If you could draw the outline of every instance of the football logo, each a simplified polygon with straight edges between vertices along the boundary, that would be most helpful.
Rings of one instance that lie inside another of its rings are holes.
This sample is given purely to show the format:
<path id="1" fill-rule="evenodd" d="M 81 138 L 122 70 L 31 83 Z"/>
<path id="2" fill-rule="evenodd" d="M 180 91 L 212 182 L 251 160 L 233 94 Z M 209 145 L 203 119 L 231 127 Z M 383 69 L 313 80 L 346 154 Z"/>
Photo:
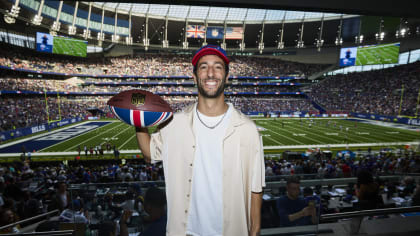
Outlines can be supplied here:
<path id="1" fill-rule="evenodd" d="M 136 106 L 140 106 L 144 105 L 145 99 L 145 95 L 138 93 L 133 93 L 131 99 L 131 103 Z"/>

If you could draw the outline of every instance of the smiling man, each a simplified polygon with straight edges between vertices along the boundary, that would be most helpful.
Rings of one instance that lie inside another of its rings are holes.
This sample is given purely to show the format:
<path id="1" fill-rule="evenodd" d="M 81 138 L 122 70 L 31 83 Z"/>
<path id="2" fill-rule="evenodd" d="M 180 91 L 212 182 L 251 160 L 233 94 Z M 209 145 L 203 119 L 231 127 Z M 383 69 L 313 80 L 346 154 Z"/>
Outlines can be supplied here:
<path id="1" fill-rule="evenodd" d="M 198 88 L 198 102 L 181 112 L 175 114 L 173 119 L 170 123 L 158 130 L 150 137 L 147 129 L 137 128 L 136 133 L 139 146 L 146 160 L 163 161 L 165 176 L 168 212 L 167 235 L 179 236 L 190 235 L 196 236 L 219 235 L 258 235 L 260 228 L 262 189 L 265 185 L 264 164 L 262 145 L 262 140 L 254 123 L 231 104 L 225 102 L 224 89 L 228 81 L 229 69 L 229 61 L 224 50 L 218 46 L 208 45 L 199 49 L 194 56 L 192 61 L 195 82 Z"/>

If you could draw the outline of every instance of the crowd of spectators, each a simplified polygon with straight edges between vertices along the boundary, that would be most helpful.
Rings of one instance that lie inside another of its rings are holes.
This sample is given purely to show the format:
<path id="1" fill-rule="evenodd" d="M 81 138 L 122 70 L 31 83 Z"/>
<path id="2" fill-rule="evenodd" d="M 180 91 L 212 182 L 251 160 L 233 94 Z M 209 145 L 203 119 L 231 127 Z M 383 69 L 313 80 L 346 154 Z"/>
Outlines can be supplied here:
<path id="1" fill-rule="evenodd" d="M 408 173 L 420 173 L 420 156 L 416 154 L 414 150 L 399 150 L 396 152 L 383 151 L 377 152 L 367 151 L 369 152 L 358 152 L 357 156 L 352 157 L 348 154 L 340 154 L 336 157 L 326 157 L 325 153 L 319 149 L 311 153 L 309 158 L 288 160 L 266 160 L 266 176 L 301 174 L 312 175 L 312 178 L 330 178 L 353 177 L 357 176 L 358 171 L 362 170 L 366 170 L 375 175 L 384 175 Z"/>
<path id="2" fill-rule="evenodd" d="M 106 101 L 98 97 L 84 97 L 72 98 L 60 97 L 60 100 L 56 97 L 48 97 L 47 99 L 48 107 L 45 98 L 42 96 L 27 96 L 21 97 L 5 97 L 0 99 L 0 132 L 25 127 L 35 126 L 46 123 L 50 120 L 56 120 L 77 117 L 85 118 L 89 113 L 86 108 L 94 107 L 105 110 L 106 106 Z"/>
<path id="3" fill-rule="evenodd" d="M 311 92 L 307 94 L 328 111 L 339 111 L 371 114 L 392 115 L 390 116 L 403 115 L 414 116 L 416 111 L 418 97 L 420 86 L 420 61 L 415 63 L 379 70 L 364 72 L 357 72 L 346 74 L 335 75 L 326 78 L 311 87 Z M 402 98 L 402 105 L 400 108 L 401 96 Z"/>
<path id="4" fill-rule="evenodd" d="M 71 162 L 67 165 L 58 162 L 52 163 L 42 163 L 18 162 L 0 165 L 0 227 L 44 213 L 57 209 L 60 213 L 59 222 L 91 223 L 92 216 L 90 212 L 96 211 L 96 221 L 103 221 L 108 218 L 113 219 L 121 216 L 120 207 L 131 211 L 135 210 L 140 213 L 143 211 L 143 203 L 147 212 L 147 191 L 145 197 L 140 183 L 147 181 L 163 181 L 163 169 L 161 164 L 147 164 L 142 160 L 129 160 L 123 165 L 118 161 L 111 160 L 105 161 L 86 161 L 82 163 L 77 161 Z M 72 184 L 106 183 L 121 182 L 130 183 L 136 181 L 127 189 L 127 193 L 122 196 L 114 192 L 106 193 L 100 203 L 88 201 L 88 191 L 68 190 L 68 186 Z M 1 231 L 4 233 L 18 233 L 20 228 L 28 225 L 19 225 Z M 123 206 L 112 200 L 117 197 L 124 197 Z M 98 213 L 106 209 L 110 211 L 106 216 Z M 46 227 L 46 231 L 52 231 L 51 224 Z M 102 205 L 103 209 L 98 206 L 98 203 Z"/>
<path id="5" fill-rule="evenodd" d="M 75 74 L 106 75 L 126 75 L 149 76 L 192 76 L 191 55 L 158 54 L 146 54 L 142 55 L 104 58 L 75 59 L 73 58 L 49 57 L 42 55 L 31 55 L 28 53 L 0 50 L 0 64 L 9 67 L 49 72 L 53 72 Z M 230 72 L 230 76 L 271 76 L 294 75 L 307 77 L 321 70 L 326 67 L 325 65 L 311 64 L 307 64 L 285 61 L 274 59 L 250 57 L 231 57 Z"/>
<path id="6" fill-rule="evenodd" d="M 0 215 L 5 217 L 0 223 L 1 226 L 21 220 L 56 209 L 61 212 L 60 221 L 66 222 L 71 219 L 65 216 L 70 212 L 84 208 L 88 212 L 95 212 L 95 219 L 102 220 L 106 219 L 102 212 L 106 208 L 111 212 L 109 216 L 113 219 L 120 217 L 122 210 L 130 207 L 138 211 L 142 211 L 143 197 L 142 189 L 147 185 L 147 181 L 163 181 L 164 177 L 162 163 L 149 164 L 140 159 L 129 159 L 123 164 L 117 160 L 111 160 L 71 161 L 66 164 L 59 162 L 20 162 L 8 163 L 0 165 Z M 357 177 L 357 183 L 349 188 L 343 199 L 347 199 L 349 195 L 356 196 L 360 200 L 357 206 L 363 209 L 375 209 L 369 197 L 374 189 L 376 197 L 379 189 L 387 188 L 387 194 L 391 196 L 407 197 L 411 198 L 411 205 L 420 205 L 419 184 L 410 176 L 406 177 L 399 182 L 384 182 L 378 178 L 374 180 L 373 177 L 386 175 L 411 173 L 420 171 L 420 157 L 411 150 L 402 150 L 395 152 L 359 152 L 356 157 L 341 155 L 334 157 L 325 157 L 319 149 L 313 156 L 292 160 L 275 160 L 265 159 L 267 181 L 279 181 L 271 178 L 289 179 L 293 176 L 297 176 L 301 179 L 345 178 L 352 177 Z M 118 191 L 106 193 L 100 202 L 83 201 L 91 198 L 88 191 L 68 190 L 68 186 L 74 184 L 115 183 L 131 183 L 123 196 Z M 280 218 L 280 226 L 296 226 L 310 224 L 311 218 L 297 222 L 295 217 L 289 217 L 290 222 L 281 217 L 285 215 L 294 214 L 293 210 L 282 212 L 284 204 L 278 207 Z M 318 190 L 316 185 L 313 189 L 305 188 L 302 196 L 306 199 L 301 205 L 301 211 L 315 199 L 316 203 L 316 216 L 320 214 L 319 202 L 316 198 L 320 193 L 312 194 Z M 298 186 L 293 196 L 291 190 L 288 181 L 287 194 L 280 193 L 281 198 L 290 197 L 288 201 L 303 200 Z M 78 218 L 80 222 L 92 223 L 90 213 L 82 214 Z M 19 227 L 12 228 L 7 232 L 19 232 Z M 125 202 L 116 204 L 118 198 L 124 198 Z M 306 212 L 308 216 L 315 217 L 315 213 Z M 367 200 L 368 206 L 362 205 L 363 199 Z M 318 222 L 312 218 L 312 224 Z M 304 211 L 298 216 L 305 216 Z M 365 186 L 376 186 L 370 189 Z M 305 193 L 311 190 L 310 194 Z"/>
<path id="7" fill-rule="evenodd" d="M 141 85 L 101 85 L 88 83 L 87 85 L 81 80 L 76 80 L 71 79 L 67 80 L 43 80 L 37 79 L 5 78 L 0 80 L 0 85 L 3 90 L 20 91 L 24 90 L 28 91 L 41 92 L 47 91 L 48 92 L 119 92 L 132 89 L 140 89 L 149 91 L 154 93 L 158 92 L 163 93 L 170 92 L 168 93 L 177 92 L 197 92 L 197 87 L 190 85 L 155 85 L 151 86 Z M 299 92 L 299 87 L 293 86 L 265 86 L 257 85 L 247 86 L 230 85 L 224 90 L 227 92 Z"/>

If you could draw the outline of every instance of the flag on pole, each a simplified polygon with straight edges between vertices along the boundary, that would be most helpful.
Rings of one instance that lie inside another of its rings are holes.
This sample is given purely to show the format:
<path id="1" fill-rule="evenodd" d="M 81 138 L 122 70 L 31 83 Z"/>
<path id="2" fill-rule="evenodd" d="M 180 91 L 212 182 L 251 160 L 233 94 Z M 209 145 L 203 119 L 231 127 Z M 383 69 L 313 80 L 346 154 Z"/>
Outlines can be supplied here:
<path id="1" fill-rule="evenodd" d="M 242 37 L 244 32 L 243 27 L 227 27 L 226 30 L 226 39 L 242 39 Z"/>
<path id="2" fill-rule="evenodd" d="M 187 28 L 187 38 L 204 38 L 205 36 L 205 26 L 199 25 L 188 25 Z"/>
<path id="3" fill-rule="evenodd" d="M 207 38 L 210 39 L 223 39 L 224 32 L 224 28 L 222 27 L 208 27 L 207 30 Z"/>

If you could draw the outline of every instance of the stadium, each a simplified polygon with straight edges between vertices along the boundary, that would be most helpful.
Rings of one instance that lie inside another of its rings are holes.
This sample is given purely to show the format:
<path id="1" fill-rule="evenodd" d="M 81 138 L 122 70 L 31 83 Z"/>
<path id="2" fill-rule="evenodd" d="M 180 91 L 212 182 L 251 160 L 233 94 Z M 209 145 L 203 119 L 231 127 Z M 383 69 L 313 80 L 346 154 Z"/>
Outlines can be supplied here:
<path id="1" fill-rule="evenodd" d="M 122 91 L 137 89 L 149 91 L 165 100 L 175 112 L 183 112 L 198 101 L 200 94 L 191 62 L 198 49 L 207 45 L 216 45 L 225 50 L 230 61 L 228 79 L 224 91 L 224 100 L 245 115 L 255 124 L 262 142 L 265 183 L 262 193 L 259 235 L 418 235 L 420 231 L 420 140 L 420 30 L 419 7 L 404 0 L 397 9 L 389 1 L 374 1 L 370 4 L 321 1 L 315 4 L 310 1 L 230 1 L 149 1 L 104 1 L 0 0 L 2 17 L 0 23 L 0 234 L 38 235 L 166 235 L 170 201 L 166 162 L 149 163 L 140 149 L 135 128 L 119 119 L 106 102 Z M 290 184 L 298 185 L 298 201 L 302 202 L 302 208 L 286 214 L 290 209 L 282 205 L 282 199 L 290 198 Z M 307 207 L 313 209 L 312 215 L 300 216 Z M 150 134 L 160 133 L 160 127 L 148 128 Z M 178 137 L 182 141 L 186 136 L 179 132 Z"/>

